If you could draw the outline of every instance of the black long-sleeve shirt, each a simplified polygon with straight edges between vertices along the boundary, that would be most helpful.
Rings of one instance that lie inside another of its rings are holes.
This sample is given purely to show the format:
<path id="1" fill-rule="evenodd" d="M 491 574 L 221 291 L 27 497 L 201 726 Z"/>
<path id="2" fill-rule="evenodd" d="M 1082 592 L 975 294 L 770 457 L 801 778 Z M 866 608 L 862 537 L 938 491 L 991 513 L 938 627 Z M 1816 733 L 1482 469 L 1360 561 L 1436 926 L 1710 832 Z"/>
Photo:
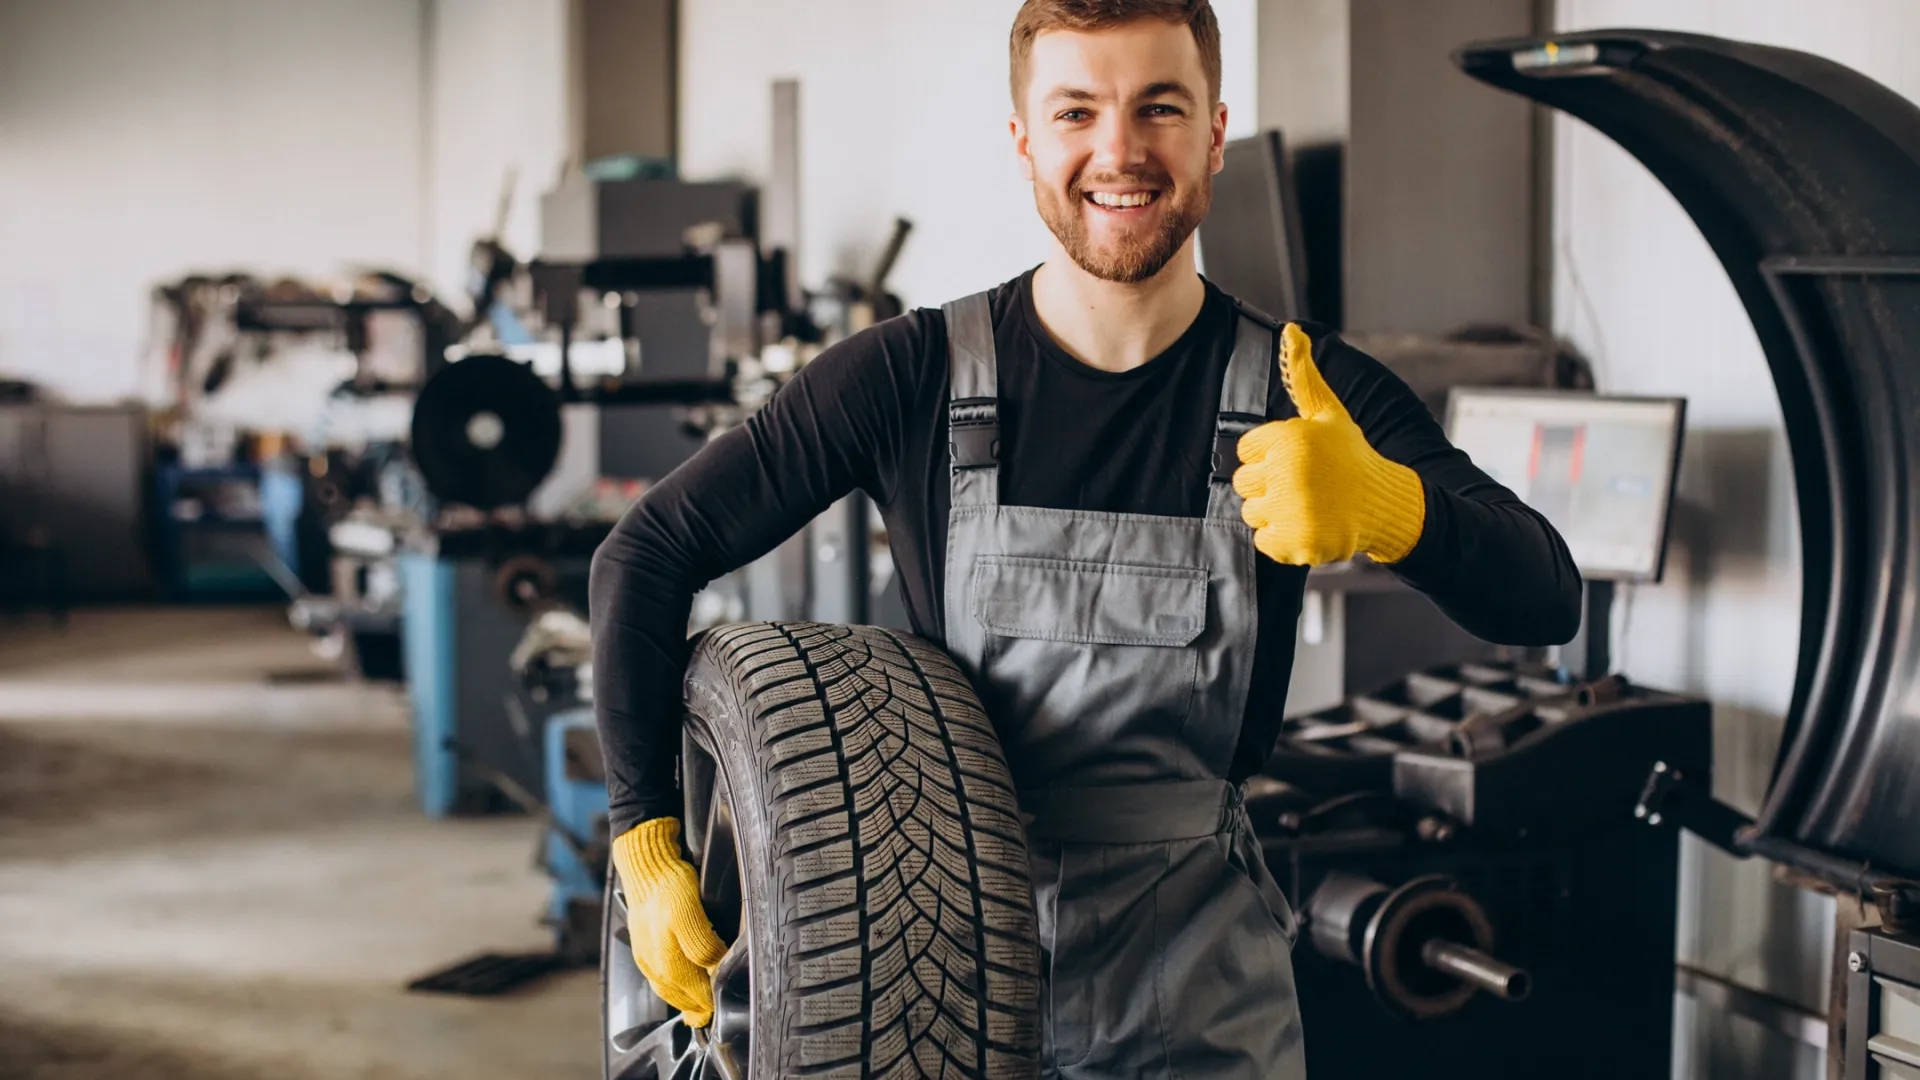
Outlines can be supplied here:
<path id="1" fill-rule="evenodd" d="M 824 351 L 758 412 L 662 480 L 625 516 L 594 557 L 590 595 L 596 711 L 606 759 L 614 835 L 649 817 L 681 813 L 674 778 L 691 599 L 706 583 L 756 560 L 855 488 L 871 497 L 884 515 L 913 630 L 934 642 L 944 641 L 943 572 L 950 496 L 947 436 L 948 346 L 941 311 L 920 309 L 868 329 Z M 1033 306 L 1030 272 L 994 290 L 991 303 L 998 360 L 1003 504 L 1196 517 L 1205 510 L 1220 386 L 1235 337 L 1235 306 L 1210 282 L 1200 316 L 1173 346 L 1138 368 L 1112 374 L 1071 358 L 1046 332 Z M 1559 644 L 1573 637 L 1580 618 L 1580 580 L 1565 545 L 1552 526 L 1450 445 L 1429 411 L 1399 378 L 1326 328 L 1305 323 L 1320 371 L 1378 452 L 1417 471 L 1426 491 L 1422 538 L 1391 570 L 1424 593 L 1465 630 L 1487 641 L 1515 645 Z M 1257 773 L 1273 744 L 1282 718 L 1307 570 L 1257 559 L 1259 629 L 1251 691 L 1232 779 Z M 1269 418 L 1284 419 L 1296 414 L 1277 373 L 1270 383 Z"/>

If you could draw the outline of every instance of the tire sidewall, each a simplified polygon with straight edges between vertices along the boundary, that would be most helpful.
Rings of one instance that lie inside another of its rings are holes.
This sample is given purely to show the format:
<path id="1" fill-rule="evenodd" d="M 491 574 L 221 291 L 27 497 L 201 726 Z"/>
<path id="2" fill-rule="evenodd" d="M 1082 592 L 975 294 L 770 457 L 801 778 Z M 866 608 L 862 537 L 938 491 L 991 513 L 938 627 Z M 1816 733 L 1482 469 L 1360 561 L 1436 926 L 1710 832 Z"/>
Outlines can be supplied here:
<path id="1" fill-rule="evenodd" d="M 741 924 L 750 942 L 752 1031 L 749 1077 L 778 1076 L 785 1026 L 778 974 L 785 966 L 779 954 L 781 917 L 786 908 L 778 888 L 771 816 L 773 799 L 766 787 L 767 771 L 758 759 L 758 719 L 747 702 L 739 699 L 724 675 L 698 660 L 687 679 L 691 707 L 685 721 L 697 741 L 709 748 L 724 782 L 735 833 L 744 915 Z M 747 723 L 715 723 L 708 717 L 740 717 Z"/>

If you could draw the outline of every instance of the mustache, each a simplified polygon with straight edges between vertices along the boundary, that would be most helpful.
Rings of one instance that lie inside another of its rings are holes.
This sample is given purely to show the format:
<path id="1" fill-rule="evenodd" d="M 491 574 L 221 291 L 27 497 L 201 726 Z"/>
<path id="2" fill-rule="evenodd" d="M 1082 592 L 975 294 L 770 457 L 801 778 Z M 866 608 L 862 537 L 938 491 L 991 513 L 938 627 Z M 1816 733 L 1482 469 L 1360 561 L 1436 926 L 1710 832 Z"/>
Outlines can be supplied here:
<path id="1" fill-rule="evenodd" d="M 1171 176 L 1165 172 L 1140 170 L 1127 172 L 1077 176 L 1069 187 L 1069 194 L 1077 198 L 1084 195 L 1090 185 L 1101 185 L 1115 187 L 1137 186 L 1168 190 L 1173 187 Z"/>

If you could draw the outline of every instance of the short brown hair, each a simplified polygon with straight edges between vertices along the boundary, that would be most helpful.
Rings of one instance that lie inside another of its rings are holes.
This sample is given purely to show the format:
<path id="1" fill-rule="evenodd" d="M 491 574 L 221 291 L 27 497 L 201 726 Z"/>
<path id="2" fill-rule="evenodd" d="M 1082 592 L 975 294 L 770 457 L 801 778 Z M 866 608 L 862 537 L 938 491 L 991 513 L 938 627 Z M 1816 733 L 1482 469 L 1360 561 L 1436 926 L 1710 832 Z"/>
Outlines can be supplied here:
<path id="1" fill-rule="evenodd" d="M 1014 106 L 1019 109 L 1027 78 L 1032 44 L 1040 33 L 1052 30 L 1096 31 L 1148 18 L 1189 26 L 1199 50 L 1211 100 L 1218 102 L 1221 88 L 1221 52 L 1219 28 L 1209 0 L 1025 0 L 1015 19 L 1010 36 L 1010 84 Z"/>

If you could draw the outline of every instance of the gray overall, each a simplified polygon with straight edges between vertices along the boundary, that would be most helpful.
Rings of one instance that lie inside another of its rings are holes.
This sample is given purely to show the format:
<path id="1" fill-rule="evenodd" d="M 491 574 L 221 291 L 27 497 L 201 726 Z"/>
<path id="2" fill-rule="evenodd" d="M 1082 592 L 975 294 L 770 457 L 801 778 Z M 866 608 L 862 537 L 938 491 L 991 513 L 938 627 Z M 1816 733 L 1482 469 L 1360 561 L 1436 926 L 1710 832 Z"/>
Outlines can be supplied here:
<path id="1" fill-rule="evenodd" d="M 985 294 L 947 304 L 951 365 L 950 439 L 952 496 L 945 575 L 946 646 L 971 679 L 1003 741 L 1027 822 L 1044 967 L 1044 1074 L 1061 1078 L 1303 1078 L 1302 1036 L 1290 957 L 1297 926 L 1261 855 L 1237 789 L 1225 780 L 1247 703 L 1257 628 L 1254 547 L 1230 481 L 1236 436 L 1264 419 L 1276 344 L 1274 323 L 1243 309 L 1222 393 L 1206 515 L 1186 518 L 1005 506 L 998 499 L 997 357 Z"/>

